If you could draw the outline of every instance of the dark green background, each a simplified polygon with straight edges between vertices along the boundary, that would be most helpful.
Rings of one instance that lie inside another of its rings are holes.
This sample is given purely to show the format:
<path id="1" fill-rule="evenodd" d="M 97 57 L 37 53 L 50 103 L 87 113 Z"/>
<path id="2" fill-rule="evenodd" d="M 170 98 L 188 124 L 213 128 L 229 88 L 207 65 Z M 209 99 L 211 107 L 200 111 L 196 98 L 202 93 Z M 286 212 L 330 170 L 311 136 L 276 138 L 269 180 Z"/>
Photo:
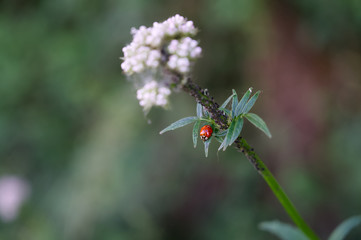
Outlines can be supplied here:
<path id="1" fill-rule="evenodd" d="M 275 174 L 303 216 L 323 239 L 344 219 L 361 213 L 361 93 L 361 0 L 219 0 L 187 1 L 135 0 L 130 1 L 100 0 L 72 0 L 56 1 L 34 0 L 2 0 L 0 5 L 0 175 L 15 174 L 28 180 L 32 188 L 32 194 L 13 223 L 0 223 L 0 239 L 28 239 L 29 240 L 84 239 L 176 239 L 276 239 L 269 234 L 258 230 L 258 224 L 263 221 L 276 219 L 291 222 L 264 182 L 245 158 L 233 149 L 217 153 L 218 143 L 212 142 L 208 159 L 204 157 L 202 145 L 193 150 L 190 127 L 159 136 L 159 131 L 177 119 L 195 114 L 195 101 L 184 93 L 173 94 L 171 98 L 172 110 L 153 109 L 146 118 L 137 102 L 133 86 L 121 72 L 120 64 L 121 48 L 131 41 L 130 27 L 150 26 L 153 21 L 162 21 L 177 13 L 193 21 L 200 30 L 197 37 L 203 50 L 203 57 L 196 64 L 193 80 L 208 89 L 218 102 L 225 100 L 234 88 L 241 95 L 251 86 L 263 91 L 254 109 L 267 123 L 274 137 L 270 140 L 250 124 L 246 124 L 243 135 Z M 361 231 L 359 226 L 347 239 L 361 239 Z"/>

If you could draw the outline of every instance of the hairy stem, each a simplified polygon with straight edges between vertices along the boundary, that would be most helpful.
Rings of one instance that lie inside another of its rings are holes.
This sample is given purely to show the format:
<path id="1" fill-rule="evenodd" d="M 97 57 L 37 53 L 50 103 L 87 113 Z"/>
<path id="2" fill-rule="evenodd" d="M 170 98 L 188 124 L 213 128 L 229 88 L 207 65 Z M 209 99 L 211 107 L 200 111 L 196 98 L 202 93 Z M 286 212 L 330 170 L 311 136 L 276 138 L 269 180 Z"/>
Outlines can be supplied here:
<path id="1" fill-rule="evenodd" d="M 197 102 L 204 106 L 210 114 L 212 119 L 218 124 L 220 128 L 224 130 L 228 128 L 228 121 L 227 116 L 222 112 L 224 111 L 219 110 L 219 104 L 214 101 L 213 97 L 210 97 L 207 89 L 203 89 L 189 79 L 188 79 L 187 83 L 183 85 L 183 90 L 187 92 L 192 96 L 196 98 Z"/>
<path id="2" fill-rule="evenodd" d="M 302 218 L 296 209 L 293 204 L 289 199 L 286 194 L 273 175 L 255 152 L 246 141 L 246 140 L 241 137 L 238 137 L 233 145 L 240 151 L 241 151 L 264 179 L 275 195 L 287 213 L 294 222 L 302 232 L 312 240 L 317 240 L 319 239 L 313 231 Z M 188 78 L 186 82 L 182 84 L 182 90 L 188 93 L 195 98 L 197 102 L 204 106 L 211 115 L 212 119 L 218 124 L 221 129 L 227 129 L 229 125 L 227 116 L 219 109 L 219 104 L 214 101 L 213 97 L 210 97 L 208 91 L 205 89 L 203 89 Z M 180 81 L 179 76 L 176 76 L 174 80 L 179 83 Z"/>

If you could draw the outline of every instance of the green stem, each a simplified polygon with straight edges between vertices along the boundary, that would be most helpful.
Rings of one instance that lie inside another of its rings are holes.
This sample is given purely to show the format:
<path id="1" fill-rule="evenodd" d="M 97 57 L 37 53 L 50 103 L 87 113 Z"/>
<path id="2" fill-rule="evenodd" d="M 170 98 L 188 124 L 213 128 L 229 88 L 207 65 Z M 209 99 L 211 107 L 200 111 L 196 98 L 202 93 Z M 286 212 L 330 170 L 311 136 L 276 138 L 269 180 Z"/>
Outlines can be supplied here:
<path id="1" fill-rule="evenodd" d="M 294 222 L 304 233 L 309 239 L 313 240 L 317 240 L 319 239 L 313 231 L 302 218 L 279 184 L 275 178 L 266 166 L 254 151 L 242 137 L 238 137 L 235 142 L 236 147 L 243 153 L 264 179 L 267 183 L 282 205 L 287 213 Z M 207 90 L 202 88 L 193 82 L 188 78 L 186 82 L 182 86 L 183 90 L 188 93 L 196 99 L 198 103 L 205 107 L 210 114 L 212 118 L 219 127 L 220 129 L 224 130 L 229 127 L 228 121 L 228 117 L 220 110 L 219 111 L 219 106 L 209 94 Z M 179 84 L 183 76 L 174 75 L 174 82 Z"/>
<path id="2" fill-rule="evenodd" d="M 254 151 L 243 138 L 239 137 L 236 141 L 236 145 L 238 149 L 240 149 L 255 168 L 258 172 L 264 179 L 267 183 L 287 213 L 293 221 L 303 233 L 307 236 L 312 240 L 317 240 L 319 239 L 313 231 L 302 218 L 286 194 L 273 175 L 267 167 Z"/>

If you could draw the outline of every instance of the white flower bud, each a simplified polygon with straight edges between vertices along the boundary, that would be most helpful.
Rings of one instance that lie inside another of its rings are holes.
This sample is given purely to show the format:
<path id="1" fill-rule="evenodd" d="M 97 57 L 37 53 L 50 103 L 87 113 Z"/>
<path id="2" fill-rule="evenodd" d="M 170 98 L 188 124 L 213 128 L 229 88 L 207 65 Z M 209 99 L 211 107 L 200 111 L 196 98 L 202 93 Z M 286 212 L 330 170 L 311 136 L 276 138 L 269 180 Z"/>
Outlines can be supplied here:
<path id="1" fill-rule="evenodd" d="M 183 73 L 187 73 L 189 70 L 190 65 L 189 63 L 189 59 L 187 58 L 180 58 L 179 60 L 178 58 L 177 64 L 177 68 L 179 71 L 179 72 Z"/>
<path id="2" fill-rule="evenodd" d="M 139 72 L 143 71 L 144 67 L 145 66 L 141 63 L 139 63 L 133 66 L 133 71 L 135 72 Z"/>
<path id="3" fill-rule="evenodd" d="M 139 104 L 143 107 L 145 111 L 149 110 L 152 106 L 157 106 L 166 107 L 168 104 L 168 96 L 169 96 L 171 92 L 168 88 L 164 87 L 160 87 L 156 81 L 152 80 L 144 85 L 144 87 L 138 90 L 137 91 L 137 99 L 139 100 Z"/>
<path id="4" fill-rule="evenodd" d="M 176 69 L 177 65 L 178 57 L 175 55 L 171 55 L 167 64 L 171 69 Z"/>
<path id="5" fill-rule="evenodd" d="M 167 44 L 166 40 L 170 37 L 176 36 L 181 36 L 180 40 L 171 40 L 167 48 L 169 54 L 170 54 L 167 66 L 171 69 L 185 74 L 189 72 L 191 65 L 189 60 L 193 61 L 200 56 L 201 50 L 198 46 L 198 42 L 189 37 L 196 33 L 196 29 L 194 26 L 192 21 L 188 21 L 183 17 L 177 14 L 163 22 L 154 22 L 152 27 L 139 26 L 139 29 L 133 28 L 130 30 L 133 37 L 132 43 L 122 49 L 124 54 L 124 61 L 121 65 L 124 72 L 129 75 L 136 73 L 140 73 L 148 69 L 155 69 L 161 65 L 161 53 L 163 44 Z M 183 58 L 188 59 L 188 64 L 180 64 L 177 62 L 179 58 Z"/>
<path id="6" fill-rule="evenodd" d="M 168 48 L 169 53 L 173 54 L 176 53 L 178 47 L 179 41 L 177 40 L 172 40 L 169 45 Z"/>
<path id="7" fill-rule="evenodd" d="M 196 58 L 200 57 L 202 50 L 200 47 L 197 47 L 195 48 L 191 51 L 190 56 L 192 58 Z"/>
<path id="8" fill-rule="evenodd" d="M 131 66 L 128 61 L 124 61 L 121 65 L 121 69 L 122 68 L 124 72 L 129 72 L 131 67 Z"/>

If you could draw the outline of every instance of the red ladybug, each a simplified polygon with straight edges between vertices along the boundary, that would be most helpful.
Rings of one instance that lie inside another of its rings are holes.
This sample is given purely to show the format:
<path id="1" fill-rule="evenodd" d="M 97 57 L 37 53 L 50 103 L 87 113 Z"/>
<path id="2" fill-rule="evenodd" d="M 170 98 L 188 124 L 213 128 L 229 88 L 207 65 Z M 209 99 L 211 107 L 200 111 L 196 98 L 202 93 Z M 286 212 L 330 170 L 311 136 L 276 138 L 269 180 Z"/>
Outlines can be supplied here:
<path id="1" fill-rule="evenodd" d="M 201 128 L 200 133 L 200 137 L 203 141 L 207 141 L 212 135 L 213 131 L 212 127 L 209 125 L 205 125 Z"/>

